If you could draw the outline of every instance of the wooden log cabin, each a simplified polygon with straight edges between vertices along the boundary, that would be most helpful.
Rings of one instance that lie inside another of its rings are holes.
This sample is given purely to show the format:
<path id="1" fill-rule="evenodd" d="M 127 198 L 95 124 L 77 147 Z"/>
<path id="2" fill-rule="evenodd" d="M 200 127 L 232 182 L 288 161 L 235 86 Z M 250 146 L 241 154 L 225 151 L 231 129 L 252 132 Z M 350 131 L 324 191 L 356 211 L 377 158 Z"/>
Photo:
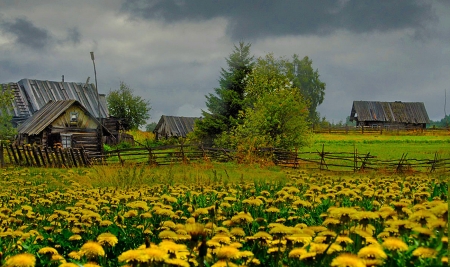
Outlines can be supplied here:
<path id="1" fill-rule="evenodd" d="M 369 101 L 354 101 L 352 107 L 350 118 L 351 122 L 355 121 L 357 126 L 370 127 L 382 127 L 386 128 L 393 127 L 402 127 L 426 128 L 426 124 L 430 122 L 424 103 L 422 102 L 403 102 L 399 101 L 391 102 Z"/>
<path id="2" fill-rule="evenodd" d="M 93 156 L 101 153 L 102 149 L 101 136 L 111 136 L 111 133 L 93 116 L 76 100 L 60 100 L 58 101 L 51 101 L 18 126 L 18 135 L 17 142 L 20 144 L 34 144 L 52 147 L 56 145 L 60 145 L 64 148 L 70 147 L 75 148 L 84 148 L 89 154 Z"/>

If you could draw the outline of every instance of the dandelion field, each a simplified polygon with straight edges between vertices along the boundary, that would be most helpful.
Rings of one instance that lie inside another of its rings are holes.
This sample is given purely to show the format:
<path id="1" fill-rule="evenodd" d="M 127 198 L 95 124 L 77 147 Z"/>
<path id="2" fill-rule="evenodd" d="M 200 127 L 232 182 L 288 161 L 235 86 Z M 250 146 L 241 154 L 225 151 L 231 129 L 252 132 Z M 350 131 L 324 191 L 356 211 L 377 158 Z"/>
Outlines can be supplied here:
<path id="1" fill-rule="evenodd" d="M 446 266 L 448 262 L 448 190 L 447 177 L 418 174 L 401 176 L 372 173 L 344 175 L 275 168 L 237 167 L 230 165 L 193 165 L 173 167 L 122 167 L 112 168 L 104 166 L 88 169 L 60 170 L 19 168 L 3 169 L 0 176 L 0 266 L 239 266 Z"/>

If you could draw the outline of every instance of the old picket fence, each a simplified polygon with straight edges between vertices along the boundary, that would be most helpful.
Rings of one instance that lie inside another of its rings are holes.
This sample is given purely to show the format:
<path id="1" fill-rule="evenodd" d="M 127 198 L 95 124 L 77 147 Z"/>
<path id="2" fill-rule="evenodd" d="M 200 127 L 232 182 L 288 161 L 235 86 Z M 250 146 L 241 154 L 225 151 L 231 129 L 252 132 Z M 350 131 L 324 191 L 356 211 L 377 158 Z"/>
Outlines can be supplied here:
<path id="1" fill-rule="evenodd" d="M 24 146 L 4 145 L 0 147 L 2 151 L 0 160 L 1 166 L 13 165 L 20 166 L 51 167 L 88 167 L 93 165 L 130 164 L 163 165 L 201 161 L 213 161 L 220 162 L 235 161 L 239 162 L 249 160 L 231 150 L 220 148 L 204 147 L 200 145 L 170 145 L 154 147 L 140 147 L 108 151 L 101 155 L 90 154 L 81 148 L 52 149 L 40 146 Z M 380 170 L 399 173 L 412 172 L 429 172 L 450 173 L 450 158 L 443 157 L 438 152 L 428 159 L 418 159 L 408 157 L 408 153 L 404 153 L 400 159 L 381 159 L 369 153 L 359 153 L 354 147 L 352 152 L 327 152 L 323 144 L 321 151 L 313 152 L 296 152 L 270 148 L 263 148 L 253 151 L 252 155 L 255 162 L 262 158 L 273 161 L 275 165 L 292 168 L 313 169 L 323 171 L 352 172 L 360 172 L 370 170 Z"/>
<path id="2" fill-rule="evenodd" d="M 92 159 L 83 148 L 51 148 L 43 146 L 20 145 L 7 144 L 9 145 L 0 144 L 0 166 L 5 166 L 9 165 L 20 166 L 45 167 L 65 168 L 80 167 L 88 167 L 92 165 Z"/>

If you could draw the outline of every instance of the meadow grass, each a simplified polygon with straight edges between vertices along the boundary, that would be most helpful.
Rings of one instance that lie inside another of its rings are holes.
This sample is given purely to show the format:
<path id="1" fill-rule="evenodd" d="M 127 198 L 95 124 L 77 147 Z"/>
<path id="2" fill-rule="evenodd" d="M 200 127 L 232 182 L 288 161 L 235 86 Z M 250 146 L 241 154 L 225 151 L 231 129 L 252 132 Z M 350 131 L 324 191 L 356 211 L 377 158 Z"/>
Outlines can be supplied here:
<path id="1" fill-rule="evenodd" d="M 351 134 L 314 134 L 313 143 L 311 146 L 302 148 L 302 152 L 313 152 L 321 151 L 323 144 L 325 152 L 344 152 L 353 153 L 355 147 L 358 151 L 358 153 L 365 154 L 369 153 L 374 156 L 383 160 L 400 159 L 404 153 L 408 153 L 408 158 L 423 159 L 433 159 L 436 152 L 442 157 L 450 158 L 450 135 L 401 135 Z"/>

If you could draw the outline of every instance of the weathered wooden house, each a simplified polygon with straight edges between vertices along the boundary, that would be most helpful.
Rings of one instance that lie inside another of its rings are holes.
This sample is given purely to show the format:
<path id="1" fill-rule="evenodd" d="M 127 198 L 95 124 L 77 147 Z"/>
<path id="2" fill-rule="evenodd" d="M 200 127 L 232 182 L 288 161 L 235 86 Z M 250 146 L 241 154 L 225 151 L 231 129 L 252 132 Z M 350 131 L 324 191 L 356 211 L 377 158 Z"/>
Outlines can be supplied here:
<path id="1" fill-rule="evenodd" d="M 13 109 L 13 122 L 16 126 L 27 119 L 36 112 L 46 105 L 49 101 L 68 100 L 76 100 L 91 114 L 96 118 L 108 118 L 109 116 L 106 102 L 106 98 L 104 94 L 99 94 L 100 105 L 97 103 L 97 93 L 94 84 L 85 83 L 67 82 L 47 81 L 27 79 L 23 79 L 16 83 L 3 84 L 2 87 L 11 89 L 14 94 Z M 99 113 L 99 106 L 100 106 L 100 116 Z"/>
<path id="2" fill-rule="evenodd" d="M 133 141 L 131 136 L 125 134 L 123 124 L 121 118 L 114 118 L 109 116 L 105 94 L 98 94 L 99 104 L 97 100 L 97 93 L 94 84 L 90 83 L 64 82 L 27 79 L 23 79 L 16 83 L 0 84 L 0 92 L 9 88 L 14 94 L 13 107 L 13 117 L 12 121 L 14 126 L 18 126 L 44 107 L 51 101 L 68 100 L 75 100 L 94 118 L 106 128 L 111 135 L 105 136 L 102 141 L 110 144 L 114 144 L 124 139 Z"/>
<path id="3" fill-rule="evenodd" d="M 403 102 L 399 101 L 391 102 L 367 101 L 354 101 L 353 104 L 350 116 L 350 121 L 356 121 L 357 126 L 371 126 L 394 127 L 409 127 L 426 128 L 426 124 L 429 123 L 429 118 L 423 102 Z"/>
<path id="4" fill-rule="evenodd" d="M 18 135 L 17 142 L 20 144 L 34 144 L 52 147 L 59 145 L 65 148 L 71 147 L 74 148 L 84 148 L 88 153 L 93 154 L 101 152 L 101 136 L 111 136 L 111 133 L 104 127 L 100 123 L 81 103 L 76 100 L 60 100 L 49 102 L 30 117 L 18 126 Z"/>
<path id="5" fill-rule="evenodd" d="M 153 132 L 157 140 L 170 138 L 171 137 L 186 137 L 188 133 L 192 132 L 194 130 L 195 122 L 196 120 L 201 119 L 196 117 L 188 117 L 168 116 L 162 115 L 160 119 Z"/>

